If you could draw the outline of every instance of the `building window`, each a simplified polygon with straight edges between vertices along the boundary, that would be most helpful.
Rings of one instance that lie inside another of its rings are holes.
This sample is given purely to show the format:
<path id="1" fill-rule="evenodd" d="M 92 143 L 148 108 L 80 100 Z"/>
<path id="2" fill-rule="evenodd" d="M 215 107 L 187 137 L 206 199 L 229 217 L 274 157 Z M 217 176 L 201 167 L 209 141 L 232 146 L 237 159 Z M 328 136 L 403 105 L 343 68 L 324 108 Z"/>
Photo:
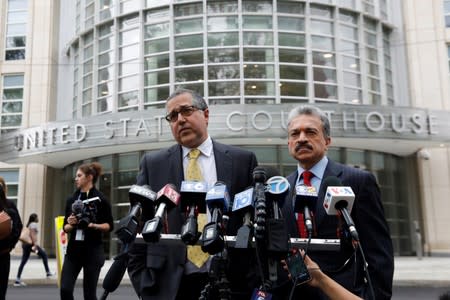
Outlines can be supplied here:
<path id="1" fill-rule="evenodd" d="M 140 35 L 139 20 L 139 16 L 134 14 L 126 17 L 120 20 L 118 46 L 119 75 L 118 86 L 119 95 L 118 96 L 118 107 L 119 111 L 132 110 L 137 110 L 139 103 L 138 89 L 140 85 L 139 78 L 139 55 L 140 53 L 139 48 Z"/>
<path id="2" fill-rule="evenodd" d="M 23 74 L 19 74 L 15 75 L 7 75 L 3 76 L 2 81 L 2 85 L 3 89 L 2 92 L 1 105 L 2 109 L 1 112 L 0 127 L 2 132 L 5 132 L 16 129 L 20 127 L 22 123 L 23 100 L 24 88 L 24 78 Z"/>
<path id="3" fill-rule="evenodd" d="M 100 20 L 104 20 L 112 18 L 114 15 L 114 1 L 112 0 L 100 0 L 99 13 L 99 18 Z"/>
<path id="4" fill-rule="evenodd" d="M 448 58 L 449 73 L 450 75 L 450 44 L 447 44 Z"/>
<path id="5" fill-rule="evenodd" d="M 7 22 L 6 27 L 5 59 L 6 60 L 20 60 L 25 59 L 26 36 L 27 26 L 27 12 L 28 0 L 8 0 Z"/>
<path id="6" fill-rule="evenodd" d="M 366 62 L 365 66 L 366 68 L 367 78 L 366 82 L 368 93 L 368 104 L 373 105 L 381 105 L 381 97 L 380 76 L 379 53 L 378 35 L 377 32 L 378 24 L 374 19 L 365 18 L 363 22 L 364 26 L 364 45 Z"/>
<path id="7" fill-rule="evenodd" d="M 109 23 L 101 26 L 100 25 L 98 37 L 98 70 L 97 77 L 98 81 L 97 90 L 97 113 L 111 112 L 113 108 L 114 79 L 115 69 L 115 37 L 113 34 L 115 26 Z"/>
<path id="8" fill-rule="evenodd" d="M 92 27 L 94 23 L 94 14 L 95 8 L 94 1 L 92 0 L 88 1 L 86 1 L 84 12 L 85 14 L 85 20 L 84 25 L 86 29 Z"/>
<path id="9" fill-rule="evenodd" d="M 340 10 L 339 15 L 338 28 L 340 37 L 339 46 L 340 44 L 339 52 L 341 56 L 343 76 L 343 100 L 345 103 L 356 104 L 362 104 L 363 100 L 362 98 L 361 79 L 361 67 L 359 45 L 359 35 L 358 16 L 356 13 L 344 10 Z"/>
<path id="10" fill-rule="evenodd" d="M 86 117 L 91 115 L 92 109 L 93 89 L 93 85 L 94 53 L 94 47 L 93 43 L 94 39 L 94 33 L 91 31 L 82 37 L 83 44 L 83 48 L 82 76 L 82 107 L 81 109 L 82 117 Z"/>
<path id="11" fill-rule="evenodd" d="M 7 198 L 12 201 L 17 205 L 18 194 L 19 180 L 19 171 L 18 169 L 15 169 L 11 170 L 0 170 L 0 175 L 5 181 L 7 188 Z"/>
<path id="12" fill-rule="evenodd" d="M 72 110 L 72 117 L 73 119 L 77 119 L 78 106 L 79 84 L 79 77 L 80 71 L 79 60 L 80 62 L 79 53 L 79 47 L 78 43 L 73 45 L 72 50 L 73 48 L 73 67 L 74 65 L 73 74 L 73 89 Z"/>
<path id="13" fill-rule="evenodd" d="M 444 10 L 445 24 L 447 28 L 450 28 L 450 0 L 444 0 Z"/>
<path id="14" fill-rule="evenodd" d="M 394 94 L 393 74 L 392 67 L 392 59 L 390 50 L 391 46 L 390 37 L 390 30 L 386 28 L 383 28 L 383 40 L 384 56 L 385 76 L 386 86 L 386 90 L 387 104 L 391 106 L 395 105 Z"/>

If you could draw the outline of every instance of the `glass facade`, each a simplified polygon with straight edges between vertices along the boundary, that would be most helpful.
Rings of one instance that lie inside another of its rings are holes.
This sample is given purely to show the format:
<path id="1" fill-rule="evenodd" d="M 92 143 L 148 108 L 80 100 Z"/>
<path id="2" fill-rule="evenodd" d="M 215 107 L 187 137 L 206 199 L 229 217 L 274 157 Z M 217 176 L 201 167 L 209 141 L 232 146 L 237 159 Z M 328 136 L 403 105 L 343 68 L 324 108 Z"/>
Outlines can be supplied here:
<path id="1" fill-rule="evenodd" d="M 443 4 L 444 18 L 446 28 L 450 28 L 450 0 L 443 0 Z"/>
<path id="2" fill-rule="evenodd" d="M 4 169 L 0 170 L 0 176 L 5 180 L 7 187 L 7 197 L 8 199 L 13 201 L 16 205 L 17 206 L 18 197 L 19 185 L 19 170 L 17 169 Z"/>
<path id="3" fill-rule="evenodd" d="M 26 36 L 27 30 L 28 4 L 28 0 L 8 0 L 7 5 L 6 30 L 5 55 L 5 60 L 21 60 L 25 59 Z"/>
<path id="4" fill-rule="evenodd" d="M 349 8 L 356 1 L 340 1 L 338 6 L 326 4 L 321 1 L 263 1 L 245 0 L 223 1 L 170 1 L 165 5 L 155 4 L 151 1 L 105 1 L 77 0 L 76 5 L 76 21 L 82 33 L 73 39 L 71 57 L 74 68 L 74 90 L 72 115 L 76 118 L 111 112 L 150 109 L 154 106 L 160 107 L 169 94 L 178 87 L 190 88 L 204 95 L 210 104 L 280 103 L 321 102 L 381 105 L 395 105 L 392 66 L 388 1 L 358 1 L 361 12 Z"/>
<path id="5" fill-rule="evenodd" d="M 2 90 L 0 122 L 0 128 L 2 133 L 10 131 L 16 129 L 20 127 L 22 123 L 23 100 L 24 96 L 24 74 L 16 74 L 14 75 L 6 75 L 2 76 Z"/>
<path id="6" fill-rule="evenodd" d="M 394 26 L 390 23 L 390 0 L 280 1 L 275 0 L 183 1 L 167 1 L 160 3 L 150 0 L 100 0 L 78 0 L 74 2 L 75 10 L 76 36 L 71 39 L 70 59 L 73 65 L 72 118 L 79 119 L 94 115 L 127 111 L 140 111 L 163 107 L 169 94 L 179 87 L 195 90 L 204 96 L 209 105 L 231 104 L 328 103 L 362 105 L 395 106 L 401 103 L 394 96 L 393 58 L 391 37 Z M 379 181 L 386 212 L 397 255 L 410 255 L 412 251 L 408 207 L 410 194 L 399 178 L 410 178 L 404 171 L 411 162 L 402 157 L 376 152 L 333 147 L 328 154 L 331 159 L 373 172 Z M 129 208 L 127 191 L 135 182 L 142 152 L 116 154 L 95 159 L 108 166 L 103 179 L 99 181 L 99 187 L 111 200 L 115 221 L 126 215 Z M 296 170 L 296 163 L 289 154 L 286 146 L 246 146 L 245 137 L 240 145 L 255 152 L 260 163 L 278 168 L 283 176 Z M 67 193 L 72 192 L 76 163 L 65 168 Z M 109 252 L 112 256 L 118 251 L 115 236 L 110 235 Z"/>
<path id="7" fill-rule="evenodd" d="M 331 148 L 328 152 L 328 158 L 355 167 L 368 170 L 374 174 L 380 186 L 381 196 L 394 245 L 395 255 L 411 255 L 412 251 L 410 231 L 410 218 L 408 210 L 409 201 L 406 178 L 412 179 L 407 173 L 407 165 L 411 163 L 401 157 L 377 152 L 342 148 Z M 127 215 L 129 208 L 128 192 L 131 185 L 135 184 L 139 169 L 139 162 L 145 152 L 132 152 L 101 157 L 93 159 L 101 163 L 104 169 L 104 173 L 98 181 L 98 187 L 109 199 L 113 208 L 113 214 L 116 225 L 122 217 Z M 286 176 L 297 169 L 297 162 L 289 155 L 287 146 L 247 146 L 240 146 L 254 152 L 260 165 L 272 166 L 279 170 L 282 176 Z M 70 165 L 64 169 L 66 181 L 66 195 L 72 194 L 74 188 L 73 181 L 77 167 L 85 161 Z M 119 248 L 116 236 L 111 234 L 108 248 L 110 255 L 116 255 Z M 409 182 L 409 184 L 417 184 Z"/>

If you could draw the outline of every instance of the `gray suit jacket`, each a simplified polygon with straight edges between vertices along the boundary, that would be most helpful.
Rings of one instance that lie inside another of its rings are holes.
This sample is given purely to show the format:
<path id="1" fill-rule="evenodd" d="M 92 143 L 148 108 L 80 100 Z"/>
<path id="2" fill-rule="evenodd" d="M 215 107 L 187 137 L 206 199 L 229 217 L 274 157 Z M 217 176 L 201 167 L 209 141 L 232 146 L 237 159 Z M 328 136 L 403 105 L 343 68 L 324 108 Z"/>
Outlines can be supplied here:
<path id="1" fill-rule="evenodd" d="M 375 178 L 371 173 L 363 170 L 343 165 L 329 160 L 324 175 L 324 179 L 330 176 L 335 176 L 341 180 L 343 186 L 350 186 L 356 195 L 351 215 L 358 231 L 361 245 L 366 259 L 375 294 L 375 299 L 380 300 L 390 299 L 392 294 L 392 285 L 394 265 L 393 260 L 393 248 L 388 226 L 380 198 L 380 191 Z M 370 295 L 363 281 L 364 274 L 361 256 L 359 254 L 355 265 L 353 257 L 344 269 L 334 272 L 330 271 L 337 271 L 353 253 L 352 248 L 348 245 L 343 247 L 340 252 L 334 253 L 315 251 L 308 251 L 309 255 L 313 258 L 324 271 L 329 271 L 330 276 L 346 288 L 367 299 Z M 338 219 L 336 216 L 328 216 L 323 207 L 323 201 L 326 192 L 323 179 L 318 195 L 318 200 L 315 210 L 315 218 L 317 233 L 317 238 L 337 238 Z M 290 236 L 298 237 L 299 235 L 292 205 L 292 199 L 286 199 L 283 210 Z M 292 187 L 294 187 L 298 176 L 297 171 L 287 177 Z M 310 298 L 304 299 L 328 299 L 321 295 L 316 294 Z M 312 291 L 296 291 L 305 295 Z"/>
<path id="2" fill-rule="evenodd" d="M 130 255 L 130 260 L 128 271 L 135 290 L 147 299 L 157 299 L 166 300 L 175 299 L 186 261 L 186 249 L 184 245 L 170 247 L 158 243 L 149 245 L 134 245 Z M 253 168 L 258 164 L 255 155 L 251 152 L 232 146 L 226 145 L 213 141 L 213 149 L 216 163 L 217 179 L 225 183 L 233 200 L 235 194 L 242 191 L 252 184 L 253 180 L 252 176 Z M 140 172 L 137 178 L 137 185 L 147 184 L 156 192 L 168 183 L 172 183 L 179 189 L 184 178 L 182 163 L 182 149 L 180 145 L 175 145 L 154 153 L 146 154 L 141 161 Z M 184 218 L 178 206 L 168 213 L 168 227 L 169 233 L 180 233 Z M 235 235 L 242 221 L 231 217 L 228 226 L 227 234 Z M 144 210 L 143 215 L 144 223 L 150 216 Z"/>

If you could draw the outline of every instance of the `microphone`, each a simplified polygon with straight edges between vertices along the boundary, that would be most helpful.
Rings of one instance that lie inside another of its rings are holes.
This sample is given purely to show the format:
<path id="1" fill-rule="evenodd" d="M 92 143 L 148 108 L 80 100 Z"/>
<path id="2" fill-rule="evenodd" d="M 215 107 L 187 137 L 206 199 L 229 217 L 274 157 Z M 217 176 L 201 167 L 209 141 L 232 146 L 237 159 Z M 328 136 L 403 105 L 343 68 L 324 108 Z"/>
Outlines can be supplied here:
<path id="1" fill-rule="evenodd" d="M 250 244 L 253 234 L 252 219 L 254 187 L 250 187 L 245 190 L 239 193 L 235 194 L 233 203 L 232 212 L 240 213 L 244 215 L 243 217 L 244 221 L 242 226 L 239 229 L 236 236 L 235 248 L 248 248 Z"/>
<path id="2" fill-rule="evenodd" d="M 222 182 L 216 182 L 214 186 L 207 192 L 205 200 L 212 217 L 210 223 L 206 224 L 203 230 L 201 240 L 201 250 L 212 255 L 221 252 L 224 247 L 224 239 L 223 235 L 224 229 L 222 222 L 222 216 L 227 213 L 229 208 L 230 198 L 226 185 Z"/>
<path id="3" fill-rule="evenodd" d="M 279 207 L 282 207 L 285 199 L 289 191 L 290 187 L 289 181 L 284 177 L 276 175 L 278 176 L 273 176 L 268 179 L 266 183 L 266 193 L 265 191 L 267 201 L 272 202 L 273 206 L 273 215 L 275 219 L 279 219 L 280 217 L 279 211 Z"/>
<path id="4" fill-rule="evenodd" d="M 156 202 L 158 205 L 155 215 L 153 219 L 147 221 L 144 226 L 142 233 L 143 239 L 147 242 L 155 242 L 159 241 L 161 232 L 163 225 L 163 216 L 166 211 L 168 211 L 178 205 L 180 201 L 180 195 L 173 184 L 167 184 L 157 192 L 157 198 Z"/>
<path id="5" fill-rule="evenodd" d="M 189 181 L 182 181 L 180 192 L 181 197 L 183 200 L 181 204 L 181 210 L 187 212 L 187 216 L 186 220 L 181 229 L 181 239 L 185 244 L 190 245 L 195 245 L 200 237 L 201 233 L 198 232 L 197 216 L 199 211 L 203 213 L 206 212 L 205 199 L 207 191 L 207 185 L 205 182 Z"/>
<path id="6" fill-rule="evenodd" d="M 331 176 L 326 178 L 323 185 L 327 188 L 323 204 L 324 209 L 328 215 L 342 215 L 352 237 L 354 241 L 359 241 L 359 237 L 354 223 L 352 218 L 350 214 L 354 203 L 355 195 L 351 187 L 347 186 L 342 186 L 342 182 L 335 176 Z"/>
<path id="7" fill-rule="evenodd" d="M 279 207 L 283 205 L 284 200 L 290 189 L 290 185 L 287 179 L 281 176 L 277 175 L 269 178 L 266 183 L 266 200 L 268 203 L 272 202 L 273 212 L 273 218 L 269 218 L 267 221 L 267 248 L 269 255 L 269 269 L 274 260 L 277 261 L 284 259 L 289 250 L 289 237 L 283 216 L 281 216 Z M 276 273 L 276 268 L 273 272 Z"/>
<path id="8" fill-rule="evenodd" d="M 313 186 L 297 185 L 296 188 L 296 195 L 294 211 L 298 213 L 298 212 L 302 213 L 307 231 L 309 236 L 311 236 L 313 231 L 313 224 L 311 215 L 311 211 L 314 207 L 317 202 L 318 195 L 316 190 Z"/>
<path id="9" fill-rule="evenodd" d="M 156 193 L 152 191 L 148 185 L 138 186 L 140 185 L 132 185 L 129 191 L 129 200 L 131 208 L 127 216 L 126 216 L 119 221 L 118 228 L 115 232 L 118 238 L 125 244 L 131 243 L 136 236 L 138 230 L 139 222 L 139 218 L 141 215 L 144 206 L 146 207 L 147 213 L 150 213 L 152 218 L 154 214 L 154 202 L 156 199 Z"/>
<path id="10" fill-rule="evenodd" d="M 84 208 L 84 204 L 83 204 L 82 200 L 78 199 L 73 202 L 71 207 L 72 209 L 72 213 L 76 216 L 81 216 L 82 213 Z"/>
<path id="11" fill-rule="evenodd" d="M 128 265 L 128 252 L 123 252 L 115 257 L 113 262 L 110 268 L 104 278 L 102 285 L 104 292 L 100 300 L 104 300 L 107 298 L 108 294 L 114 292 L 120 284 L 121 281 L 124 275 Z"/>
<path id="12" fill-rule="evenodd" d="M 264 183 L 266 182 L 267 178 L 266 173 L 266 169 L 261 166 L 257 166 L 253 171 L 253 178 L 255 183 L 255 187 L 254 191 L 255 195 L 255 199 L 254 203 L 255 209 L 255 220 L 256 224 L 255 229 L 255 237 L 260 240 L 264 239 L 266 231 L 266 214 L 267 216 L 266 208 L 265 187 Z"/>

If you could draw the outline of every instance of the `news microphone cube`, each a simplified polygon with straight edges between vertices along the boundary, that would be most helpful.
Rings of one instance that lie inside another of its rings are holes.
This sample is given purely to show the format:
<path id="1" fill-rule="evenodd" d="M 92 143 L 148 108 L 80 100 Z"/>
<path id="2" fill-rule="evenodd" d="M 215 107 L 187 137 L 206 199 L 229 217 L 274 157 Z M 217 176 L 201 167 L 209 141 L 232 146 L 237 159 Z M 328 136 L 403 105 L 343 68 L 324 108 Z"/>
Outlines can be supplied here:
<path id="1" fill-rule="evenodd" d="M 236 211 L 246 207 L 253 206 L 253 194 L 254 188 L 250 188 L 248 189 L 235 195 L 233 204 L 232 211 Z"/>
<path id="2" fill-rule="evenodd" d="M 158 203 L 165 202 L 167 206 L 167 210 L 168 210 L 178 205 L 180 201 L 180 195 L 176 190 L 175 186 L 171 184 L 167 184 L 157 192 L 157 201 Z"/>
<path id="3" fill-rule="evenodd" d="M 346 186 L 329 186 L 326 191 L 326 194 L 324 199 L 323 206 L 326 211 L 328 215 L 337 215 L 338 213 L 337 209 L 345 207 L 348 211 L 350 213 L 352 209 L 355 197 L 355 195 L 353 191 L 350 187 Z"/>
<path id="4" fill-rule="evenodd" d="M 208 190 L 208 186 L 206 182 L 196 181 L 182 181 L 180 189 L 180 193 L 182 198 L 181 205 L 181 211 L 185 211 L 187 206 L 193 205 L 197 207 L 199 213 L 206 213 L 206 207 L 205 200 L 206 194 Z"/>
<path id="5" fill-rule="evenodd" d="M 314 186 L 298 185 L 296 187 L 296 197 L 294 211 L 297 212 L 303 212 L 304 207 L 307 206 L 311 209 L 315 207 L 318 197 L 318 193 Z"/>
<path id="6" fill-rule="evenodd" d="M 268 192 L 271 194 L 275 194 L 275 195 L 287 193 L 290 187 L 289 181 L 284 177 L 280 176 L 273 176 L 268 179 L 266 183 L 266 192 Z"/>
<path id="7" fill-rule="evenodd" d="M 229 208 L 230 198 L 227 188 L 225 184 L 217 184 L 211 188 L 207 193 L 205 199 L 207 204 L 210 208 L 213 206 L 217 205 L 222 206 L 223 204 L 222 212 L 226 214 Z"/>
<path id="8" fill-rule="evenodd" d="M 130 202 L 134 202 L 132 204 L 133 206 L 136 202 L 140 202 L 142 203 L 148 201 L 155 201 L 157 196 L 155 192 L 151 190 L 148 186 L 132 185 L 129 191 L 129 194 Z"/>

